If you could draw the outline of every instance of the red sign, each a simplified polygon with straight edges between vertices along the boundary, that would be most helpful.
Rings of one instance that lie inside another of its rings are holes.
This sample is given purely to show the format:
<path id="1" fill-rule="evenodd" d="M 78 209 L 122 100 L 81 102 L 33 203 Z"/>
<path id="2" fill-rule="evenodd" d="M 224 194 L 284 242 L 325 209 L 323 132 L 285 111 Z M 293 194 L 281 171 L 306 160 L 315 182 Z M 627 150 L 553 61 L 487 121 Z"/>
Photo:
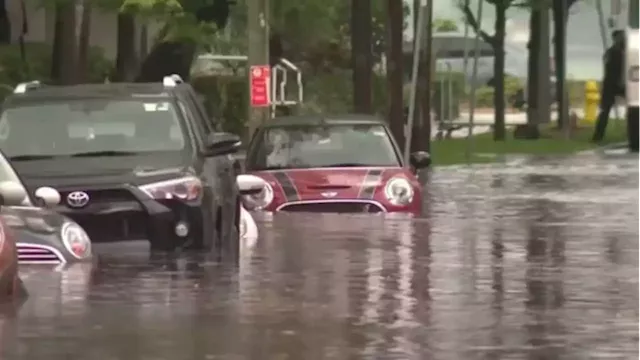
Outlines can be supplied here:
<path id="1" fill-rule="evenodd" d="M 252 107 L 268 107 L 270 104 L 270 66 L 266 65 L 259 65 L 257 66 L 251 66 L 250 71 L 250 99 Z"/>

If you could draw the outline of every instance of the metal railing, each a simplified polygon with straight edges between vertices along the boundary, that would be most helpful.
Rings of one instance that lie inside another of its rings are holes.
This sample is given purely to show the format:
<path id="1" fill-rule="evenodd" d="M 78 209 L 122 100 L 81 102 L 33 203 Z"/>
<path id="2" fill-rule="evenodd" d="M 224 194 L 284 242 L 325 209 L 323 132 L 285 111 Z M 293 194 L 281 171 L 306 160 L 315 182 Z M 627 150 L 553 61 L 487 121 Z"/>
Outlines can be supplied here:
<path id="1" fill-rule="evenodd" d="M 271 68 L 270 81 L 270 97 L 271 117 L 275 117 L 277 107 L 281 106 L 288 107 L 299 106 L 304 101 L 304 89 L 301 69 L 285 58 L 281 58 L 278 63 Z M 248 61 L 248 57 L 244 55 L 222 55 L 209 53 L 197 56 L 198 60 L 223 61 L 227 61 L 244 62 Z M 295 98 L 287 98 L 287 89 L 289 82 L 289 75 L 290 71 L 294 73 L 297 89 Z"/>

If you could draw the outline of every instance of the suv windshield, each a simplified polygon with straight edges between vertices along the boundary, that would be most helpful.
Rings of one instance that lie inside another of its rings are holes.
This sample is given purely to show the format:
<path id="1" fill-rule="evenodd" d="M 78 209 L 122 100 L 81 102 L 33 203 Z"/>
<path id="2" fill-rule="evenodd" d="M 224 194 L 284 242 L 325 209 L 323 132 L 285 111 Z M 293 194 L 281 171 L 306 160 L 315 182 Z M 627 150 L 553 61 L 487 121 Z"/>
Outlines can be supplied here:
<path id="1" fill-rule="evenodd" d="M 124 100 L 84 99 L 78 100 L 19 105 L 5 109 L 0 117 L 0 146 L 7 157 L 14 160 L 24 160 L 62 156 L 86 156 L 113 155 L 167 151 L 180 151 L 185 149 L 186 142 L 176 110 L 172 103 L 159 100 Z"/>
<path id="2" fill-rule="evenodd" d="M 257 139 L 248 165 L 253 170 L 261 170 L 295 168 L 366 166 L 399 166 L 399 160 L 386 128 L 381 125 L 365 125 L 292 126 L 268 128 L 262 133 L 261 137 Z"/>

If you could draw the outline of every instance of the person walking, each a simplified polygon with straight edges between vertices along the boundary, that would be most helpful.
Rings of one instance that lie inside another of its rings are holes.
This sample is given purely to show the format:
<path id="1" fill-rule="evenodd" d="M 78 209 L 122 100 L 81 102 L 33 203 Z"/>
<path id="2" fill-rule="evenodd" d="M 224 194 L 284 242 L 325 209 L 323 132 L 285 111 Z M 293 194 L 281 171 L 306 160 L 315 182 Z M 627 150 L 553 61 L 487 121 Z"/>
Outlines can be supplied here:
<path id="1" fill-rule="evenodd" d="M 625 39 L 623 30 L 615 30 L 612 34 L 613 42 L 612 46 L 605 52 L 604 59 L 604 77 L 602 85 L 602 91 L 600 105 L 600 112 L 596 124 L 594 133 L 592 139 L 593 142 L 599 142 L 603 140 L 608 122 L 611 110 L 615 104 L 615 100 L 617 96 L 624 96 L 625 89 L 623 79 L 623 75 L 622 71 L 624 63 Z"/>

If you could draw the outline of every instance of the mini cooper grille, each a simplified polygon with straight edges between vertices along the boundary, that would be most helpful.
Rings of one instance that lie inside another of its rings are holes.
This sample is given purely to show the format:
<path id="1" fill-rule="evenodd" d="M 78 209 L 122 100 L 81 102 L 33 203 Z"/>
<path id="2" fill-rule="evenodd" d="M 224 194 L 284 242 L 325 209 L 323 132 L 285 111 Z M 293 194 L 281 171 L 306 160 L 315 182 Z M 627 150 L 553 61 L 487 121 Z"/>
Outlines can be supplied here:
<path id="1" fill-rule="evenodd" d="M 279 211 L 294 212 L 304 212 L 327 213 L 380 213 L 385 211 L 380 206 L 374 203 L 362 202 L 311 202 L 307 203 L 297 203 L 285 205 Z"/>
<path id="2" fill-rule="evenodd" d="M 18 260 L 20 263 L 43 264 L 58 264 L 64 261 L 52 250 L 46 247 L 34 245 L 22 245 L 18 244 L 17 248 L 18 256 Z"/>

